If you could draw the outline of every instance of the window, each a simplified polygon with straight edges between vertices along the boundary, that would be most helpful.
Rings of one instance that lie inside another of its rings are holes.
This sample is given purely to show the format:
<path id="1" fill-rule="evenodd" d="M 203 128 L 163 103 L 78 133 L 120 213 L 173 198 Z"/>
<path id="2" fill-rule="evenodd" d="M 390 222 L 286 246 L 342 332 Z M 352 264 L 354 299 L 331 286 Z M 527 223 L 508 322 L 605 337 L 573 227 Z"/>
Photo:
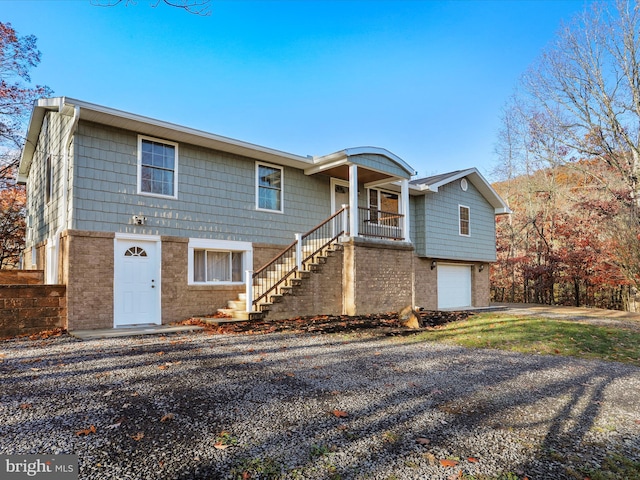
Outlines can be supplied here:
<path id="1" fill-rule="evenodd" d="M 173 197 L 177 197 L 177 171 L 178 145 L 175 143 L 158 140 L 140 136 L 138 148 L 138 193 L 150 194 Z"/>
<path id="2" fill-rule="evenodd" d="M 283 178 L 283 169 L 280 167 L 259 163 L 256 165 L 257 177 L 257 208 L 261 210 L 266 210 L 278 212 L 283 212 L 283 194 L 282 190 Z"/>
<path id="3" fill-rule="evenodd" d="M 188 276 L 188 284 L 219 284 L 240 283 L 244 282 L 244 270 L 252 268 L 252 247 L 250 242 L 223 241 L 202 239 L 191 239 L 189 243 Z"/>
<path id="4" fill-rule="evenodd" d="M 242 282 L 243 271 L 242 252 L 229 252 L 194 249 L 194 282 L 199 283 L 238 282 Z"/>
<path id="5" fill-rule="evenodd" d="M 470 236 L 470 211 L 469 207 L 459 205 L 459 234 L 465 236 Z"/>
<path id="6" fill-rule="evenodd" d="M 397 194 L 374 189 L 369 189 L 369 218 L 370 222 L 399 227 L 399 205 L 399 197 Z"/>

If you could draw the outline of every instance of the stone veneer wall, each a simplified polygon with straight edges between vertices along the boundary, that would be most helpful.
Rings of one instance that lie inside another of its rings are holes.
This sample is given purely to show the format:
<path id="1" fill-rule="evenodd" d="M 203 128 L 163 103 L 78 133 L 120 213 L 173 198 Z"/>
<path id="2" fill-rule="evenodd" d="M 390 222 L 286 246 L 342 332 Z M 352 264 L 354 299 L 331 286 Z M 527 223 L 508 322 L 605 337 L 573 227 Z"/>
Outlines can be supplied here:
<path id="1" fill-rule="evenodd" d="M 245 291 L 244 285 L 188 285 L 188 238 L 163 236 L 162 241 L 162 323 L 166 324 L 184 320 L 194 316 L 201 316 L 215 313 L 217 309 L 225 307 L 228 301 L 237 298 L 238 294 Z"/>
<path id="2" fill-rule="evenodd" d="M 431 270 L 431 264 L 434 259 L 430 258 L 424 258 L 415 256 L 413 264 L 414 266 L 414 306 L 423 308 L 427 310 L 437 310 L 437 267 Z"/>
<path id="3" fill-rule="evenodd" d="M 344 267 L 343 271 L 344 299 L 344 313 L 348 315 L 362 315 L 372 313 L 397 312 L 407 306 L 412 305 L 413 293 L 413 247 L 411 243 L 400 242 L 378 241 L 369 239 L 353 238 L 344 244 Z"/>
<path id="4" fill-rule="evenodd" d="M 65 286 L 61 285 L 1 285 L 0 290 L 0 338 L 35 333 L 59 327 L 66 328 L 66 307 Z"/>
<path id="5" fill-rule="evenodd" d="M 488 307 L 490 304 L 490 265 L 487 263 L 482 264 L 477 262 L 472 269 L 472 305 L 475 307 Z M 480 265 L 483 265 L 483 270 L 481 273 L 479 270 Z"/>
<path id="6" fill-rule="evenodd" d="M 68 330 L 107 328 L 113 327 L 114 248 L 114 233 L 108 233 L 68 230 L 63 235 L 61 246 L 64 252 L 61 268 L 63 272 L 63 281 L 66 281 L 68 303 Z"/>
<path id="7" fill-rule="evenodd" d="M 44 271 L 40 270 L 0 270 L 0 285 L 9 285 L 44 284 Z"/>
<path id="8" fill-rule="evenodd" d="M 303 316 L 330 315 L 341 315 L 343 311 L 343 291 L 342 287 L 343 269 L 343 251 L 336 251 L 329 256 L 317 272 L 310 272 L 304 277 L 300 286 L 295 288 L 291 294 L 283 296 L 282 301 L 274 304 L 267 316 L 267 320 L 288 319 Z"/>

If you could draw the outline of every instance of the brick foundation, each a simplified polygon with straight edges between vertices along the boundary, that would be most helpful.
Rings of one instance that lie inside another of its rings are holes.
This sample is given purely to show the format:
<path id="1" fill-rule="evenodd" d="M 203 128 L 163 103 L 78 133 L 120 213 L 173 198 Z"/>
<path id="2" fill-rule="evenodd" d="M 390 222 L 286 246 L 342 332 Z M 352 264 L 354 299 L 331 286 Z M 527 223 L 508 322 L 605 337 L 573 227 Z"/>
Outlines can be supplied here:
<path id="1" fill-rule="evenodd" d="M 343 251 L 336 251 L 326 258 L 326 263 L 322 264 L 318 272 L 310 272 L 302 279 L 302 284 L 294 289 L 292 293 L 283 297 L 281 302 L 274 304 L 267 316 L 267 320 L 286 319 L 302 316 L 329 315 L 341 315 L 343 311 L 342 271 L 343 267 Z"/>
<path id="2" fill-rule="evenodd" d="M 414 269 L 414 306 L 421 307 L 427 310 L 437 310 L 438 305 L 437 294 L 437 269 L 431 269 L 432 258 L 422 258 L 416 256 L 413 261 Z"/>
<path id="3" fill-rule="evenodd" d="M 68 330 L 82 329 L 113 328 L 113 307 L 114 299 L 113 295 L 114 279 L 114 233 L 106 233 L 69 230 L 64 233 L 62 249 L 65 253 L 61 262 L 61 267 L 63 271 L 63 280 L 67 281 L 68 315 Z"/>
<path id="4" fill-rule="evenodd" d="M 162 237 L 162 323 L 167 324 L 187 319 L 194 316 L 201 316 L 215 313 L 218 308 L 226 307 L 228 301 L 237 298 L 239 292 L 244 292 L 244 285 L 188 285 L 188 239 L 176 237 Z"/>
<path id="5" fill-rule="evenodd" d="M 412 305 L 413 293 L 413 247 L 410 243 L 400 242 L 379 241 L 370 239 L 354 238 L 344 244 L 344 264 L 343 275 L 344 297 L 344 313 L 348 315 L 361 315 L 373 313 L 396 312 L 407 306 Z"/>

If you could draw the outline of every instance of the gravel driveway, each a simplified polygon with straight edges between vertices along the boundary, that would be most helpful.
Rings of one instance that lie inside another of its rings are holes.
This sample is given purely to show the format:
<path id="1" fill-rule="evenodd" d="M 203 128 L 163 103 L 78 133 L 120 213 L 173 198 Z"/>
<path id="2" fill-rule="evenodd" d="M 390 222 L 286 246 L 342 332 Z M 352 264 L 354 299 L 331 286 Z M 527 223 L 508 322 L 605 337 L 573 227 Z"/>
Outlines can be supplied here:
<path id="1" fill-rule="evenodd" d="M 268 478 L 335 479 L 450 479 L 467 475 L 496 477 L 507 472 L 531 479 L 572 479 L 614 457 L 640 461 L 640 368 L 622 364 L 487 350 L 472 350 L 435 343 L 413 343 L 413 336 L 391 337 L 370 333 L 346 335 L 281 334 L 253 335 L 210 335 L 202 333 L 80 341 L 66 335 L 39 341 L 20 339 L 0 342 L 0 454 L 78 454 L 81 479 L 179 479 Z"/>

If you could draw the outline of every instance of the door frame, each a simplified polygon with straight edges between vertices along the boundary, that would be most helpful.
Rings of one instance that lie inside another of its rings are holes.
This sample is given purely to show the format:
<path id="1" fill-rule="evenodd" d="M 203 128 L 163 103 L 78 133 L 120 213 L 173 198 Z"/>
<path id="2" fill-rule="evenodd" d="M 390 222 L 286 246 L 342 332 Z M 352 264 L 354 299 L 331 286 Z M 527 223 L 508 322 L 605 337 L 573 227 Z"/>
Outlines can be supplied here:
<path id="1" fill-rule="evenodd" d="M 349 182 L 344 180 L 333 177 L 331 177 L 330 185 L 331 193 L 331 214 L 332 214 L 339 210 L 341 206 L 337 205 L 336 206 L 335 189 L 336 186 L 341 186 L 349 188 L 350 187 Z"/>
<path id="2" fill-rule="evenodd" d="M 118 247 L 119 243 L 124 241 L 129 242 L 133 241 L 147 243 L 153 243 L 155 247 L 155 269 L 157 281 L 155 282 L 156 288 L 156 319 L 151 324 L 162 325 L 162 314 L 161 297 L 162 287 L 161 268 L 162 262 L 161 237 L 157 235 L 131 234 L 127 233 L 116 233 L 114 240 L 114 264 L 113 309 L 113 324 L 114 328 L 122 327 L 127 325 L 119 325 L 117 321 L 117 313 L 116 302 L 118 298 L 117 292 L 119 276 L 118 263 L 119 258 L 118 251 Z"/>

